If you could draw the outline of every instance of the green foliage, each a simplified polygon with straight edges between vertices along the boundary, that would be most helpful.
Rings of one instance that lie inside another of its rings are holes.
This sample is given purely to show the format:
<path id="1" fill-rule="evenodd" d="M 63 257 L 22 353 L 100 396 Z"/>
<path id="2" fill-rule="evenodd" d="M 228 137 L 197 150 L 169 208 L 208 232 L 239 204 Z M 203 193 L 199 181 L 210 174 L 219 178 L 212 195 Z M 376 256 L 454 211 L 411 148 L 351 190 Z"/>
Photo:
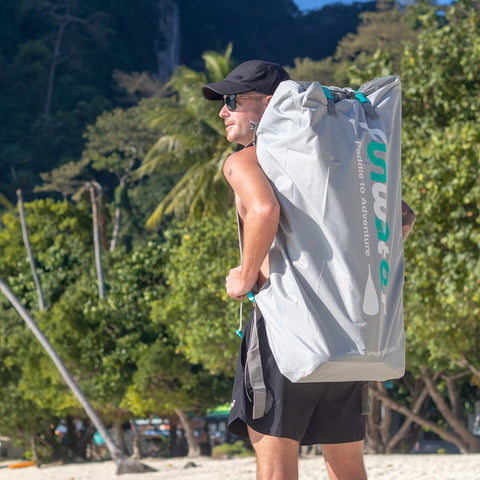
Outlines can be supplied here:
<path id="1" fill-rule="evenodd" d="M 152 111 L 161 107 L 161 102 L 159 98 L 154 97 L 141 100 L 137 105 L 127 109 L 116 108 L 112 111 L 105 112 L 97 118 L 95 124 L 88 126 L 85 134 L 86 144 L 82 157 L 92 162 L 93 169 L 97 171 L 105 170 L 114 174 L 119 180 L 127 171 L 134 169 L 137 165 L 130 167 L 131 164 L 140 161 L 144 158 L 148 150 L 158 134 L 148 121 L 148 117 Z"/>
<path id="2" fill-rule="evenodd" d="M 0 316 L 0 383 L 2 394 L 0 401 L 0 432 L 4 435 L 8 435 L 28 446 L 32 432 L 43 437 L 45 426 L 56 419 L 56 413 L 50 405 L 39 406 L 35 399 L 27 398 L 26 394 L 30 387 L 24 376 L 28 371 L 28 365 L 24 360 L 26 356 L 39 351 L 32 341 L 31 334 L 19 319 L 17 313 L 5 305 L 2 298 L 2 312 Z M 59 392 L 56 398 L 63 398 L 63 395 Z"/>
<path id="3" fill-rule="evenodd" d="M 46 199 L 24 204 L 25 211 L 31 245 L 38 271 L 42 284 L 47 305 L 52 305 L 59 297 L 67 286 L 74 282 L 80 269 L 93 262 L 93 257 L 87 252 L 91 247 L 91 238 L 90 234 L 91 224 L 88 213 L 84 208 L 75 206 L 66 202 L 56 203 L 51 199 Z M 0 250 L 2 254 L 2 276 L 8 278 L 14 292 L 18 297 L 23 299 L 26 309 L 37 303 L 35 288 L 29 266 L 21 231 L 20 221 L 17 211 L 11 210 L 3 215 L 0 233 Z"/>
<path id="4" fill-rule="evenodd" d="M 137 414 L 170 413 L 174 407 L 199 412 L 228 398 L 239 342 L 236 334 L 239 304 L 226 296 L 224 284 L 228 269 L 238 264 L 238 243 L 231 194 L 221 172 L 224 160 L 235 148 L 226 141 L 217 105 L 200 97 L 201 85 L 223 79 L 233 66 L 231 46 L 222 54 L 209 51 L 203 55 L 204 72 L 181 66 L 165 89 L 144 72 L 153 69 L 154 15 L 139 29 L 153 3 L 111 5 L 99 0 L 78 3 L 76 14 L 88 19 L 98 8 L 111 28 L 94 49 L 91 34 L 80 29 L 70 31 L 64 47 L 80 62 L 60 66 L 54 86 L 51 115 L 42 115 L 56 23 L 22 7 L 26 2 L 2 1 L 0 23 L 0 110 L 9 120 L 0 134 L 0 201 L 7 209 L 0 226 L 0 255 L 2 275 L 36 319 L 88 395 L 105 414 L 126 408 Z M 319 61 L 297 55 L 291 74 L 297 80 L 318 80 L 325 84 L 358 85 L 375 76 L 401 72 L 404 94 L 403 180 L 404 198 L 418 214 L 415 228 L 405 244 L 406 271 L 405 308 L 410 375 L 418 378 L 418 367 L 428 366 L 431 371 L 458 370 L 459 363 L 479 366 L 480 190 L 478 183 L 480 132 L 478 124 L 480 63 L 478 2 L 462 0 L 438 14 L 439 7 L 425 2 L 400 8 L 397 4 L 379 5 L 376 12 L 363 13 L 357 35 L 345 37 L 335 55 Z M 34 433 L 47 440 L 46 424 L 80 409 L 51 362 L 10 306 L 0 298 L 0 432 Z M 17 187 L 33 188 L 38 172 L 45 172 L 43 191 L 57 191 L 69 196 L 93 176 L 105 187 L 108 213 L 121 207 L 123 246 L 104 256 L 107 297 L 98 302 L 91 237 L 90 208 L 46 199 L 24 204 L 31 243 L 49 310 L 37 315 L 37 298 L 24 247 L 17 213 L 8 205 Z M 158 228 L 163 213 L 189 219 L 167 227 L 165 244 L 147 243 L 141 226 L 157 205 L 149 225 Z M 120 99 L 110 81 L 114 68 L 136 69 L 143 74 L 116 74 L 117 84 L 127 91 Z M 257 14 L 271 2 L 257 6 L 233 3 L 231 20 L 238 23 L 248 5 Z M 300 15 L 286 0 L 277 13 L 285 19 L 283 35 L 292 44 L 285 12 Z M 237 58 L 249 51 L 261 53 L 252 35 L 248 45 L 238 45 Z M 401 402 L 409 403 L 409 388 L 400 386 L 397 392 Z M 195 21 L 213 38 L 214 24 Z M 210 4 L 198 14 L 215 19 Z M 113 102 L 134 107 L 110 110 Z M 473 400 L 472 386 L 463 396 Z M 266 38 L 265 24 L 259 32 Z M 201 61 L 193 56 L 191 66 Z"/>
<path id="5" fill-rule="evenodd" d="M 375 77 L 393 74 L 399 74 L 404 42 L 409 41 L 415 43 L 421 26 L 416 21 L 420 12 L 424 12 L 427 6 L 415 3 L 403 5 L 393 0 L 378 1 L 375 11 L 367 10 L 359 13 L 359 23 L 356 32 L 350 30 L 336 45 L 335 52 L 330 56 L 318 61 L 313 61 L 309 58 L 295 58 L 295 67 L 287 69 L 295 80 L 316 80 L 325 85 L 333 85 L 358 87 L 363 83 Z"/>
<path id="6" fill-rule="evenodd" d="M 182 24 L 185 29 L 184 43 L 181 54 L 181 62 L 194 67 L 200 67 L 199 60 L 202 53 L 206 50 L 214 50 L 219 51 L 224 48 L 226 44 L 234 39 L 239 62 L 252 58 L 268 58 L 279 63 L 287 63 L 295 49 L 291 39 L 295 37 L 295 15 L 299 12 L 291 0 L 265 0 L 258 2 L 251 0 L 232 0 L 225 2 L 218 0 L 211 0 L 199 10 L 197 0 L 179 0 Z"/>
<path id="7" fill-rule="evenodd" d="M 123 401 L 122 406 L 130 409 L 135 415 L 142 416 L 153 414 L 172 414 L 175 409 L 182 409 L 197 413 L 202 413 L 209 407 L 215 406 L 219 402 L 226 401 L 230 394 L 231 385 L 227 378 L 207 370 L 200 365 L 191 363 L 178 351 L 172 337 L 161 331 L 156 342 L 147 348 L 143 348 L 133 380 Z"/>
<path id="8" fill-rule="evenodd" d="M 233 210 L 227 219 L 219 217 L 196 221 L 182 227 L 170 228 L 167 234 L 168 261 L 165 270 L 168 287 L 168 294 L 154 305 L 153 314 L 155 322 L 168 325 L 172 334 L 177 339 L 178 349 L 192 362 L 199 363 L 216 372 L 224 372 L 228 375 L 233 375 L 239 340 L 235 333 L 237 326 L 239 304 L 228 297 L 225 290 L 225 278 L 230 268 L 238 265 L 238 240 Z"/>
<path id="9" fill-rule="evenodd" d="M 46 444 L 55 444 L 54 440 L 49 433 L 48 426 L 51 422 L 56 422 L 64 412 L 78 409 L 78 405 L 60 378 L 51 361 L 16 312 L 2 295 L 0 299 L 1 310 L 0 317 L 0 382 L 2 393 L 0 404 L 0 431 L 4 434 L 11 434 L 17 438 L 23 438 L 25 443 L 30 442 L 29 435 L 34 434 L 45 440 Z M 31 243 L 47 304 L 52 306 L 70 284 L 74 283 L 80 271 L 94 261 L 88 253 L 90 247 L 90 222 L 86 210 L 67 203 L 56 203 L 49 199 L 24 204 Z M 11 210 L 3 215 L 0 233 L 0 247 L 3 278 L 7 278 L 12 289 L 29 311 L 36 317 L 37 298 L 23 243 L 18 212 Z"/>
<path id="10" fill-rule="evenodd" d="M 369 13 L 378 9 L 378 2 L 372 1 L 361 2 L 343 3 L 338 2 L 325 5 L 322 9 L 310 11 L 296 19 L 298 26 L 298 32 L 295 37 L 296 48 L 294 54 L 299 58 L 309 58 L 319 61 L 335 55 L 338 50 L 338 45 L 342 43 L 347 35 L 352 35 L 357 38 L 356 30 Z M 378 28 L 382 28 L 381 23 Z"/>
<path id="11" fill-rule="evenodd" d="M 166 293 L 165 273 L 167 257 L 171 252 L 160 244 L 151 243 L 133 248 L 129 253 L 120 248 L 105 257 L 106 300 L 98 301 L 90 239 L 90 222 L 84 210 L 66 202 L 55 203 L 51 200 L 26 203 L 25 208 L 34 251 L 40 267 L 42 282 L 46 287 L 49 310 L 35 314 L 37 322 L 92 403 L 107 416 L 112 416 L 122 409 L 129 408 L 138 413 L 171 413 L 176 407 L 198 412 L 227 400 L 231 389 L 230 379 L 219 369 L 214 370 L 197 362 L 191 363 L 179 350 L 175 334 L 171 328 L 158 322 L 152 323 L 152 303 L 161 303 Z M 15 312 L 2 296 L 0 303 L 4 308 L 2 313 L 0 351 L 0 379 L 4 395 L 0 405 L 3 419 L 0 424 L 3 433 L 21 431 L 27 439 L 29 433 L 41 434 L 42 425 L 70 414 L 78 414 L 81 408 L 64 384 L 56 368 Z M 0 237 L 6 267 L 10 269 L 9 283 L 29 309 L 34 305 L 35 293 L 26 260 L 19 263 L 18 258 L 25 257 L 18 220 L 14 211 L 3 215 L 3 226 Z M 220 239 L 222 250 L 225 236 Z M 215 261 L 210 268 L 219 267 Z"/>
<path id="12" fill-rule="evenodd" d="M 32 191 L 41 181 L 39 175 L 78 160 L 85 146 L 84 131 L 103 112 L 121 106 L 134 105 L 142 98 L 160 94 L 163 88 L 157 78 L 177 65 L 162 65 L 158 55 L 169 41 L 176 47 L 174 38 L 165 38 L 171 33 L 159 31 L 164 23 L 165 9 L 155 0 L 113 2 L 104 0 L 3 0 L 0 4 L 0 117 L 7 119 L 0 132 L 0 192 L 14 202 L 16 189 L 21 188 L 27 200 L 33 200 Z M 308 56 L 316 60 L 333 53 L 336 44 L 346 31 L 353 31 L 358 23 L 358 13 L 369 7 L 364 3 L 328 6 L 320 11 L 302 15 L 291 0 L 229 1 L 211 0 L 199 9 L 197 0 L 178 0 L 181 30 L 180 62 L 190 68 L 203 69 L 202 53 L 208 50 L 222 51 L 230 42 L 235 45 L 235 62 L 261 57 L 283 64 L 293 63 L 293 58 Z M 201 100 L 197 108 L 207 113 L 214 107 Z M 115 187 L 97 179 L 108 192 Z M 204 180 L 205 188 L 217 187 L 215 181 L 213 186 Z M 199 124 L 187 122 L 192 131 Z M 209 149 L 204 159 L 214 156 Z M 215 172 L 215 165 L 210 165 L 209 173 Z M 200 127 L 197 138 L 204 136 Z M 205 202 L 197 196 L 197 204 Z M 108 183 L 115 183 L 114 177 Z"/>
<path id="13" fill-rule="evenodd" d="M 85 178 L 90 177 L 85 171 L 88 163 L 84 161 L 73 161 L 61 165 L 61 166 L 48 172 L 39 174 L 43 181 L 43 185 L 35 187 L 34 192 L 59 192 L 65 201 L 68 197 L 74 194 L 85 184 Z"/>
<path id="14" fill-rule="evenodd" d="M 157 334 L 150 321 L 150 306 L 152 298 L 158 298 L 164 289 L 162 276 L 164 253 L 159 245 L 148 244 L 127 254 L 120 249 L 106 258 L 107 299 L 99 303 L 93 267 L 93 254 L 90 242 L 90 222 L 81 209 L 65 202 L 57 204 L 50 200 L 25 204 L 32 240 L 32 248 L 37 255 L 50 309 L 34 315 L 40 327 L 93 403 L 100 409 L 111 411 L 118 407 L 136 369 L 137 351 L 156 340 Z M 64 384 L 56 368 L 18 316 L 2 296 L 0 303 L 4 308 L 0 325 L 8 330 L 8 335 L 3 335 L 0 354 L 4 367 L 0 372 L 5 401 L 17 398 L 16 402 L 6 404 L 0 400 L 0 411 L 5 412 L 5 418 L 14 418 L 22 423 L 22 429 L 29 431 L 30 423 L 24 418 L 27 411 L 31 412 L 32 428 L 37 428 L 49 418 L 79 412 L 79 405 Z M 27 308 L 31 309 L 36 294 L 25 262 L 15 262 L 16 257 L 24 257 L 19 222 L 13 214 L 6 214 L 3 218 L 5 227 L 0 234 L 0 242 L 4 243 L 5 265 L 11 268 L 9 282 Z M 2 422 L 7 431 L 15 429 L 14 422 Z M 15 266 L 23 269 L 26 273 L 15 274 Z M 82 236 L 89 243 L 81 244 Z"/>
<path id="15" fill-rule="evenodd" d="M 89 398 L 93 398 L 102 406 L 118 406 L 136 368 L 137 350 L 155 341 L 157 335 L 149 320 L 150 316 L 150 298 L 155 298 L 162 294 L 163 286 L 162 270 L 164 261 L 161 249 L 158 245 L 148 244 L 142 248 L 138 247 L 128 254 L 120 250 L 105 260 L 107 299 L 99 303 L 97 289 L 90 275 L 84 274 L 71 284 L 64 294 L 51 310 L 40 317 L 40 325 L 67 365 L 75 372 L 82 372 L 80 384 Z"/>
<path id="16" fill-rule="evenodd" d="M 425 368 L 433 374 L 454 375 L 466 368 L 478 371 L 480 330 L 478 326 L 480 270 L 479 265 L 479 195 L 478 183 L 480 132 L 477 116 L 480 96 L 479 83 L 479 3 L 465 0 L 448 7 L 422 2 L 395 9 L 379 8 L 377 12 L 363 14 L 357 35 L 350 34 L 340 44 L 333 61 L 295 63 L 299 71 L 309 71 L 330 74 L 330 67 L 337 66 L 336 76 L 347 73 L 346 84 L 356 87 L 375 77 L 401 73 L 403 88 L 403 198 L 416 212 L 417 220 L 412 233 L 405 243 L 406 277 L 404 292 L 408 375 L 402 382 L 396 382 L 393 395 L 398 403 L 410 405 L 417 383 L 424 385 L 420 368 Z M 458 403 L 460 411 L 470 412 L 478 378 L 466 377 L 454 383 L 462 390 L 461 399 L 452 397 L 443 381 L 437 379 L 436 388 L 453 404 Z M 446 421 L 437 414 L 433 418 L 446 428 Z M 368 42 L 383 42 L 383 49 L 377 49 L 380 44 Z"/>
<path id="17" fill-rule="evenodd" d="M 163 44 L 157 32 L 156 1 L 147 0 L 138 5 L 127 2 L 114 3 L 97 0 L 60 2 L 56 0 L 5 0 L 0 3 L 0 116 L 8 119 L 0 133 L 0 190 L 12 201 L 15 197 L 15 189 L 20 188 L 29 193 L 39 181 L 37 174 L 79 158 L 83 144 L 82 134 L 87 124 L 93 122 L 98 115 L 119 99 L 111 76 L 115 70 L 156 70 L 154 48 Z M 48 92 L 51 87 L 51 112 L 45 115 Z M 60 51 L 55 50 L 57 40 Z M 51 67 L 55 67 L 53 78 Z"/>
<path id="18" fill-rule="evenodd" d="M 294 67 L 286 67 L 287 70 L 293 80 L 302 81 L 316 81 L 324 85 L 346 85 L 347 72 L 351 65 L 350 61 L 337 61 L 332 57 L 328 57 L 319 61 L 314 61 L 309 58 L 295 58 L 294 63 Z"/>
<path id="19" fill-rule="evenodd" d="M 158 135 L 158 130 L 150 121 L 151 113 L 161 108 L 162 98 L 144 98 L 138 105 L 124 109 L 118 108 L 110 112 L 104 112 L 93 125 L 89 125 L 84 135 L 86 143 L 81 160 L 64 164 L 49 172 L 42 173 L 43 185 L 35 188 L 36 192 L 61 192 L 65 200 L 71 194 L 76 201 L 81 201 L 86 192 L 85 185 L 94 178 L 100 178 L 105 186 L 102 190 L 105 200 L 113 200 L 106 207 L 105 219 L 113 219 L 116 215 L 113 210 L 117 209 L 121 212 L 119 242 L 128 248 L 144 234 L 143 224 L 157 203 L 162 200 L 175 179 L 175 175 L 164 174 L 150 178 L 143 178 L 139 175 L 138 168 L 146 153 Z"/>
<path id="20" fill-rule="evenodd" d="M 402 67 L 405 99 L 404 104 L 404 180 L 406 200 L 417 211 L 417 221 L 412 235 L 406 244 L 407 278 L 405 294 L 408 342 L 411 357 L 438 368 L 446 368 L 465 357 L 473 364 L 478 364 L 480 298 L 477 293 L 480 283 L 479 249 L 480 241 L 479 217 L 480 191 L 477 179 L 480 162 L 480 129 L 478 125 L 477 112 L 480 106 L 479 70 L 480 54 L 480 20 L 478 3 L 464 0 L 444 10 L 446 15 L 439 17 L 433 13 L 424 18 L 425 30 L 420 36 L 418 46 L 406 46 Z"/>
<path id="21" fill-rule="evenodd" d="M 128 105 L 137 105 L 142 99 L 157 96 L 161 96 L 164 92 L 164 86 L 158 78 L 146 71 L 138 72 L 123 72 L 117 69 L 113 74 L 113 78 L 118 89 L 122 91 L 124 96 L 121 103 L 125 103 Z"/>
<path id="22" fill-rule="evenodd" d="M 358 16 L 361 11 L 373 10 L 375 2 L 356 2 L 346 5 L 339 2 L 331 5 L 325 5 L 322 9 L 301 13 L 292 0 L 231 0 L 227 2 L 219 0 L 211 0 L 199 10 L 197 0 L 179 0 L 181 21 L 184 32 L 182 41 L 181 62 L 195 69 L 201 69 L 201 54 L 207 50 L 221 51 L 231 41 L 235 47 L 235 59 L 237 63 L 256 58 L 268 60 L 284 65 L 291 64 L 295 57 L 308 57 L 318 60 L 333 54 L 337 43 L 348 32 L 354 31 L 359 21 Z"/>
<path id="23" fill-rule="evenodd" d="M 186 67 L 180 67 L 169 84 L 178 96 L 178 101 L 172 98 L 153 114 L 155 124 L 161 127 L 162 134 L 145 159 L 141 171 L 146 174 L 164 170 L 181 173 L 182 177 L 179 181 L 155 210 L 145 226 L 150 229 L 158 227 L 164 213 L 172 213 L 180 217 L 186 217 L 188 221 L 204 216 L 225 215 L 229 205 L 229 190 L 223 175 L 223 165 L 229 154 L 236 148 L 226 141 L 224 128 L 218 116 L 218 105 L 204 99 L 201 95 L 201 86 L 206 83 L 223 79 L 231 69 L 230 55 L 231 47 L 222 56 L 214 52 L 207 52 L 204 56 L 207 71 L 201 74 Z"/>
<path id="24" fill-rule="evenodd" d="M 232 444 L 227 443 L 220 445 L 214 447 L 212 451 L 212 458 L 222 458 L 245 457 L 254 456 L 254 453 L 252 449 L 246 448 L 244 443 L 240 440 Z"/>
<path id="25" fill-rule="evenodd" d="M 120 224 L 120 237 L 124 245 L 129 247 L 133 241 L 144 235 L 144 223 L 155 207 L 165 196 L 176 178 L 175 174 L 164 172 L 151 178 L 142 178 L 138 168 L 161 131 L 150 119 L 154 112 L 161 111 L 169 101 L 164 98 L 153 97 L 143 99 L 136 105 L 126 109 L 118 108 L 110 112 L 105 112 L 97 118 L 95 125 L 89 125 L 85 134 L 87 142 L 81 157 L 90 164 L 93 176 L 104 178 L 104 194 L 113 201 L 111 206 L 120 209 L 122 213 Z"/>
<path id="26" fill-rule="evenodd" d="M 361 21 L 356 33 L 349 33 L 339 42 L 334 55 L 336 59 L 354 59 L 356 67 L 361 70 L 369 63 L 373 54 L 378 51 L 388 51 L 391 58 L 395 59 L 389 74 L 398 74 L 403 50 L 403 42 L 415 40 L 417 33 L 407 21 L 406 10 L 415 8 L 411 5 L 403 6 L 394 0 L 379 0 L 377 4 L 377 9 L 373 12 L 364 12 L 360 14 Z"/>

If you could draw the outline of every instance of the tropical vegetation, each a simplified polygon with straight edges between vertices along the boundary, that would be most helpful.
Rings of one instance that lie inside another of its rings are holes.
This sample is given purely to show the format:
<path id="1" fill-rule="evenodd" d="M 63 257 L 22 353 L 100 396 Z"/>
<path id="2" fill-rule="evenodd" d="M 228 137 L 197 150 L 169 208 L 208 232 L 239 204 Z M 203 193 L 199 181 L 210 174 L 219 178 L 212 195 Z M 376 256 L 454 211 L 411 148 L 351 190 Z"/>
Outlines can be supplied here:
<path id="1" fill-rule="evenodd" d="M 407 341 L 407 374 L 399 381 L 371 384 L 372 413 L 368 417 L 368 449 L 373 452 L 410 451 L 426 430 L 455 445 L 460 452 L 480 452 L 480 440 L 470 427 L 479 414 L 480 340 L 479 196 L 480 129 L 477 119 L 480 106 L 480 5 L 474 0 L 460 0 L 450 5 L 436 5 L 424 0 L 405 4 L 385 0 L 373 5 L 333 5 L 302 15 L 292 2 L 214 2 L 199 11 L 194 1 L 179 0 L 185 43 L 181 66 L 162 81 L 151 58 L 172 39 L 157 33 L 157 21 L 168 15 L 148 0 L 133 9 L 128 2 L 77 1 L 3 0 L 0 21 L 0 110 L 7 119 L 0 135 L 0 282 L 32 317 L 104 424 L 112 427 L 118 446 L 125 454 L 124 427 L 136 418 L 159 416 L 170 421 L 172 440 L 179 422 L 185 429 L 191 456 L 201 453 L 192 420 L 214 407 L 228 402 L 236 360 L 238 303 L 225 296 L 224 280 L 229 268 L 240 262 L 232 194 L 222 175 L 222 163 L 237 147 L 226 142 L 216 103 L 201 98 L 200 85 L 221 79 L 238 62 L 258 55 L 284 64 L 293 78 L 355 87 L 378 75 L 400 74 L 403 87 L 403 198 L 417 213 L 416 225 L 405 243 L 405 321 Z M 58 458 L 85 458 L 97 426 L 85 415 L 84 406 L 66 385 L 64 378 L 6 295 L 0 295 L 0 433 L 16 439 L 38 463 Z M 339 16 L 356 20 L 317 58 L 310 46 L 329 31 L 322 24 Z M 250 30 L 234 35 L 250 11 L 276 13 L 262 27 L 264 43 Z M 288 50 L 283 42 L 302 25 L 301 46 Z M 64 421 L 68 434 L 62 442 L 54 428 Z M 221 13 L 225 23 L 216 31 L 212 12 Z M 133 456 L 140 457 L 139 438 L 135 438 Z M 83 429 L 75 429 L 75 419 L 82 419 Z M 165 8 L 176 1 L 158 2 Z M 274 18 L 282 32 L 275 34 Z"/>

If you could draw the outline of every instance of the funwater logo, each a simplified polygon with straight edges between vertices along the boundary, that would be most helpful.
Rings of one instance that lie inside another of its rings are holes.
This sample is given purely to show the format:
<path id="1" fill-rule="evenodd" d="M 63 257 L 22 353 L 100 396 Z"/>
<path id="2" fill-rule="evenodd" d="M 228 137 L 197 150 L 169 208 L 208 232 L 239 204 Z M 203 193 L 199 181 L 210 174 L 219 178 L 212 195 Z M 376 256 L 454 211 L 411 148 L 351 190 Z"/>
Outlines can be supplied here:
<path id="1" fill-rule="evenodd" d="M 362 157 L 362 142 L 356 141 L 356 148 L 357 166 L 361 199 L 361 206 L 364 250 L 365 256 L 370 257 L 373 248 L 369 233 L 368 210 L 370 203 L 366 197 L 371 195 L 375 217 L 376 241 L 376 250 L 382 258 L 379 265 L 380 289 L 379 296 L 373 280 L 371 263 L 368 267 L 368 272 L 363 303 L 363 310 L 366 315 L 372 316 L 378 314 L 381 306 L 384 314 L 386 313 L 386 288 L 388 284 L 389 268 L 388 258 L 389 254 L 389 248 L 387 244 L 389 237 L 389 229 L 387 219 L 387 165 L 384 157 L 386 153 L 386 143 L 372 140 L 367 145 L 368 160 L 376 167 L 370 173 L 370 182 L 365 181 L 365 170 Z"/>
<path id="2" fill-rule="evenodd" d="M 373 205 L 375 216 L 375 222 L 377 233 L 377 253 L 383 257 L 379 265 L 380 275 L 380 297 L 383 308 L 383 313 L 386 314 L 386 296 L 385 291 L 388 283 L 389 269 L 387 258 L 389 254 L 389 247 L 386 245 L 389 238 L 389 229 L 386 216 L 387 204 L 387 165 L 385 159 L 378 156 L 376 152 L 381 152 L 386 155 L 386 144 L 378 142 L 370 142 L 367 148 L 369 160 L 380 170 L 370 172 L 370 178 L 373 182 L 372 187 L 372 194 L 374 201 Z"/>

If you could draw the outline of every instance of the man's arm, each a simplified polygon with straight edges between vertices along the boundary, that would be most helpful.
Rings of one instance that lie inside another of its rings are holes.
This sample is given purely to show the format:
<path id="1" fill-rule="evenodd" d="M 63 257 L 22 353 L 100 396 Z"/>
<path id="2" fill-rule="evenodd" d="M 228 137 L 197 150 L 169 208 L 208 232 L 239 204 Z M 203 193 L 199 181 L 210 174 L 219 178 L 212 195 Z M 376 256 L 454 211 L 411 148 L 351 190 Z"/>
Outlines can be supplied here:
<path id="1" fill-rule="evenodd" d="M 224 173 L 227 180 L 235 192 L 238 211 L 243 229 L 243 248 L 242 265 L 231 270 L 226 280 L 227 294 L 236 299 L 244 299 L 257 281 L 260 268 L 273 242 L 278 226 L 280 208 L 272 187 L 258 163 L 255 147 L 249 147 L 231 155 L 226 161 L 224 167 Z"/>

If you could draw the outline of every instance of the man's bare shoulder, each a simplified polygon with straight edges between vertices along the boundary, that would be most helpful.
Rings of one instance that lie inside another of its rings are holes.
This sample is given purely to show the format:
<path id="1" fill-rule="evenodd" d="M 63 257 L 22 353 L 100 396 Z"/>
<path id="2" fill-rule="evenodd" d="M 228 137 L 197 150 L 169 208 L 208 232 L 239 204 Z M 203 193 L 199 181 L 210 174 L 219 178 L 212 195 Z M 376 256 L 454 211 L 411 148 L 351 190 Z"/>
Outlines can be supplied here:
<path id="1" fill-rule="evenodd" d="M 234 172 L 239 169 L 243 170 L 252 166 L 258 166 L 258 162 L 255 147 L 251 146 L 241 150 L 230 155 L 225 162 L 223 170 L 226 178 L 228 179 L 233 176 Z"/>

